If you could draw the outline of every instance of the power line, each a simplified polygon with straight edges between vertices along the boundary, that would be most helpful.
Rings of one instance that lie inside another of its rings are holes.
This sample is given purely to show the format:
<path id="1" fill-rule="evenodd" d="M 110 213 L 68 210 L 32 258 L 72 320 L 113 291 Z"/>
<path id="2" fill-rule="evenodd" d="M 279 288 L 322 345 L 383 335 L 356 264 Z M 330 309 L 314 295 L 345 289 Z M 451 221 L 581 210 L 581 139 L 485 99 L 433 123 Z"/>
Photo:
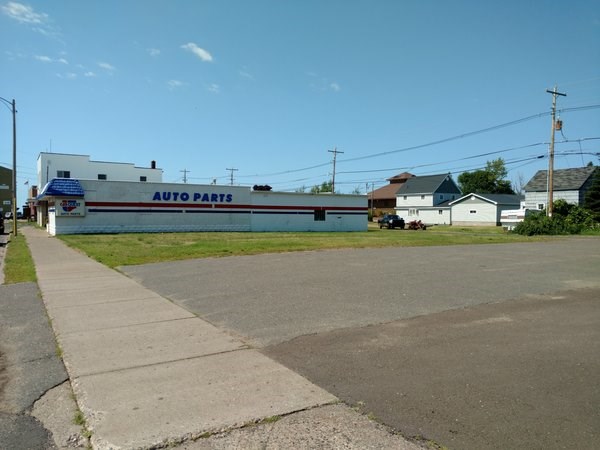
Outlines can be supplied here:
<path id="1" fill-rule="evenodd" d="M 552 115 L 551 111 L 547 111 L 541 113 L 535 114 L 507 122 L 477 130 L 437 140 L 422 144 L 376 153 L 361 156 L 353 158 L 339 160 L 339 163 L 343 163 L 356 161 L 383 156 L 420 149 L 474 136 L 480 134 L 520 124 L 535 119 Z M 242 178 L 257 177 L 264 177 L 284 175 L 305 171 L 327 166 L 329 162 L 319 164 L 306 167 L 264 174 L 255 174 L 242 177 Z M 600 108 L 600 104 L 593 104 L 584 106 L 564 108 L 556 111 L 560 113 L 583 111 Z M 386 169 L 390 171 L 395 169 Z M 338 172 L 342 174 L 347 172 Z"/>

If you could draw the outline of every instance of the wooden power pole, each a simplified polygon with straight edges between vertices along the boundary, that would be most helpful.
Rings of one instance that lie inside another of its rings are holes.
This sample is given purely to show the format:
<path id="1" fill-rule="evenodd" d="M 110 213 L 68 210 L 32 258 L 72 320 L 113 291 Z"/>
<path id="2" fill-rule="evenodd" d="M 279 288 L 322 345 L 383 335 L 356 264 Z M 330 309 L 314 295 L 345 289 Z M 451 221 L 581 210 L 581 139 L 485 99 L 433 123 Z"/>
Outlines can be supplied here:
<path id="1" fill-rule="evenodd" d="M 547 180 L 548 188 L 547 206 L 546 209 L 548 217 L 551 217 L 553 212 L 553 181 L 554 149 L 556 122 L 556 106 L 557 96 L 566 96 L 566 94 L 558 92 L 556 85 L 553 90 L 546 90 L 547 93 L 551 93 L 553 95 L 551 119 L 552 118 L 551 136 L 549 154 L 549 161 L 548 176 Z"/>
<path id="2" fill-rule="evenodd" d="M 339 151 L 338 152 L 337 148 L 334 148 L 334 150 L 328 150 L 328 152 L 330 152 L 334 154 L 333 159 L 333 168 L 332 187 L 332 194 L 336 193 L 335 192 L 335 184 L 336 164 L 336 157 L 338 153 L 342 153 L 343 154 L 345 152 Z"/>

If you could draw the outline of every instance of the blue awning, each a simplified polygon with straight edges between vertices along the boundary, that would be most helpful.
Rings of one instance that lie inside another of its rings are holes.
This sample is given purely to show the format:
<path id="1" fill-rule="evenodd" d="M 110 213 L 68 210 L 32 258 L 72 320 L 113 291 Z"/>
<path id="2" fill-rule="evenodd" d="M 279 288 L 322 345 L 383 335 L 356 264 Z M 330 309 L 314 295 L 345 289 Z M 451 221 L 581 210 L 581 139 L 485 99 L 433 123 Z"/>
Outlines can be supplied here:
<path id="1" fill-rule="evenodd" d="M 60 178 L 54 178 L 44 186 L 41 192 L 36 198 L 36 200 L 42 200 L 48 197 L 84 197 L 84 191 L 78 179 Z"/>

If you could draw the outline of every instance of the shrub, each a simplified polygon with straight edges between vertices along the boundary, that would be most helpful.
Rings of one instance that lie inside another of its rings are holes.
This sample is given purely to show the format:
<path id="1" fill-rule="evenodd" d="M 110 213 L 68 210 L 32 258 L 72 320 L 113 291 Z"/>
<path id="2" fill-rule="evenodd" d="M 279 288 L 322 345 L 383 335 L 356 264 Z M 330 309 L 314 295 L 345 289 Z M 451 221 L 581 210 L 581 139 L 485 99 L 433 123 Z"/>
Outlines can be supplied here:
<path id="1" fill-rule="evenodd" d="M 547 235 L 570 234 L 578 234 L 585 230 L 593 228 L 594 224 L 593 216 L 591 212 L 577 205 L 570 204 L 563 200 L 557 200 L 553 205 L 553 217 L 547 217 L 544 212 L 537 213 L 526 217 L 524 221 L 520 223 L 515 227 L 514 232 L 523 235 Z"/>

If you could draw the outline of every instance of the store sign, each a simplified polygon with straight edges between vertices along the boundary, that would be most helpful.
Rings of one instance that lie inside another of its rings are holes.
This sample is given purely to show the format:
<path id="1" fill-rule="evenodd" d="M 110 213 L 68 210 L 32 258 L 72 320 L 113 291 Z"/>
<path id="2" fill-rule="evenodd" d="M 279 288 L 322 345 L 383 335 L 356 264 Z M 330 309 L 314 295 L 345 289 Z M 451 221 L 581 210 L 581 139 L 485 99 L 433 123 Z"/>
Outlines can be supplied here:
<path id="1" fill-rule="evenodd" d="M 55 201 L 55 210 L 56 216 L 63 217 L 80 217 L 85 216 L 85 203 L 84 199 L 64 199 Z"/>
<path id="2" fill-rule="evenodd" d="M 229 193 L 218 193 L 194 192 L 156 191 L 152 199 L 154 201 L 158 201 L 187 202 L 191 201 L 197 203 L 201 202 L 204 203 L 231 203 L 233 200 L 233 194 Z"/>

